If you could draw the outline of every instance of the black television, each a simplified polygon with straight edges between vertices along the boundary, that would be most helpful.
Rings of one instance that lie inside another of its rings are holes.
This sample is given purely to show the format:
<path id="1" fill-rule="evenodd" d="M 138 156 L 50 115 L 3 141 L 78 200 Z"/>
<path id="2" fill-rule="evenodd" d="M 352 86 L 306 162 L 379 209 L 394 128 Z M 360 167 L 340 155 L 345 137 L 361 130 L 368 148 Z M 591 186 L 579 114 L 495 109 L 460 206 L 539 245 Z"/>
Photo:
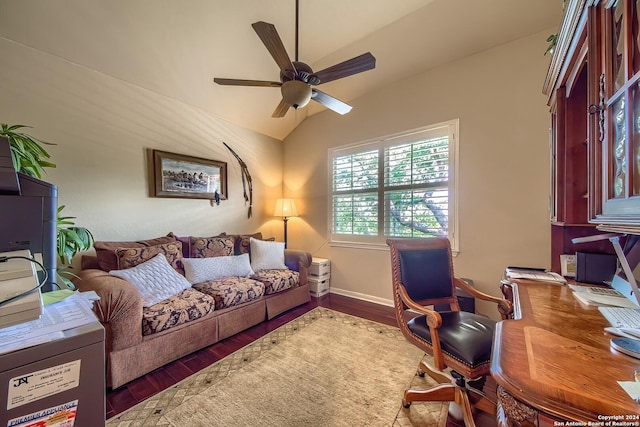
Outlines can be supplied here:
<path id="1" fill-rule="evenodd" d="M 0 137 L 0 252 L 7 252 L 28 249 L 34 254 L 41 254 L 43 263 L 48 275 L 47 283 L 42 288 L 43 292 L 53 290 L 56 278 L 57 204 L 57 186 L 16 171 L 12 162 L 9 142 L 6 137 Z"/>

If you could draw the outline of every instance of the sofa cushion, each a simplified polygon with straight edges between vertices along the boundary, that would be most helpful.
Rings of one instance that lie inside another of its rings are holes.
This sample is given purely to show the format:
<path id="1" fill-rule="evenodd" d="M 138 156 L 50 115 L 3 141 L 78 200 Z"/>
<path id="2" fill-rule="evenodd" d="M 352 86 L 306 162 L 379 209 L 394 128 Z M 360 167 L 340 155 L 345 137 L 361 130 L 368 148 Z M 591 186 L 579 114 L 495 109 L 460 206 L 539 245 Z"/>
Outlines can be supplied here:
<path id="1" fill-rule="evenodd" d="M 190 258 L 201 258 L 221 256 L 229 256 L 234 255 L 234 245 L 235 239 L 230 236 L 215 236 L 211 237 L 192 237 L 191 239 Z"/>
<path id="2" fill-rule="evenodd" d="M 241 277 L 228 277 L 226 278 L 218 279 L 193 285 L 193 287 L 199 291 L 211 296 L 215 299 L 215 306 L 216 310 L 234 306 L 252 301 L 257 299 L 264 295 L 265 288 L 263 283 L 249 278 Z"/>
<path id="3" fill-rule="evenodd" d="M 233 256 L 226 256 L 203 258 L 197 258 L 183 259 L 185 274 L 188 281 L 193 284 L 199 283 L 231 276 L 241 276 L 245 277 L 255 274 L 251 267 L 248 254 Z"/>
<path id="4" fill-rule="evenodd" d="M 194 289 L 190 288 L 180 293 L 151 306 L 143 309 L 142 327 L 143 335 L 148 335 L 166 330 L 173 327 L 198 319 L 213 311 L 215 306 L 215 301 L 213 297 L 202 293 Z"/>
<path id="5" fill-rule="evenodd" d="M 295 271 L 272 269 L 270 270 L 262 270 L 253 275 L 252 278 L 261 282 L 265 285 L 265 295 L 268 295 L 283 291 L 291 288 L 299 286 L 299 273 Z"/>
<path id="6" fill-rule="evenodd" d="M 163 254 L 171 266 L 180 274 L 184 276 L 184 267 L 182 261 L 183 259 L 181 246 L 182 244 L 178 241 L 147 247 L 127 248 L 123 247 L 115 250 L 115 253 L 118 260 L 118 269 L 125 269 L 137 266 L 149 260 L 159 254 Z"/>
<path id="7" fill-rule="evenodd" d="M 107 241 L 94 241 L 94 248 L 96 251 L 96 255 L 100 269 L 107 272 L 109 271 L 118 269 L 118 260 L 115 254 L 115 250 L 119 248 L 124 248 L 145 247 L 168 243 L 175 241 L 176 237 L 171 232 L 169 235 L 160 237 L 153 239 L 123 242 Z"/>
<path id="8" fill-rule="evenodd" d="M 202 239 L 202 237 L 186 236 L 178 236 L 172 233 L 169 233 L 169 236 L 174 236 L 176 240 L 182 242 L 182 250 L 184 258 L 192 258 L 191 251 L 191 246 L 193 241 L 197 239 Z M 216 236 L 211 237 L 221 237 L 228 236 L 224 231 Z"/>
<path id="9" fill-rule="evenodd" d="M 284 242 L 264 241 L 250 238 L 251 266 L 256 273 L 261 270 L 280 269 L 288 269 L 285 264 L 284 247 Z"/>
<path id="10" fill-rule="evenodd" d="M 136 266 L 122 270 L 113 270 L 109 272 L 110 275 L 119 277 L 131 283 L 139 292 L 142 299 L 143 307 L 149 307 L 175 295 L 192 286 L 185 278 L 169 265 L 165 255 L 159 253 L 151 259 Z"/>
<path id="11" fill-rule="evenodd" d="M 256 233 L 247 235 L 234 235 L 235 241 L 235 246 L 234 250 L 236 255 L 246 253 L 250 254 L 250 238 L 259 239 L 257 240 L 262 240 L 262 235 L 261 231 Z"/>

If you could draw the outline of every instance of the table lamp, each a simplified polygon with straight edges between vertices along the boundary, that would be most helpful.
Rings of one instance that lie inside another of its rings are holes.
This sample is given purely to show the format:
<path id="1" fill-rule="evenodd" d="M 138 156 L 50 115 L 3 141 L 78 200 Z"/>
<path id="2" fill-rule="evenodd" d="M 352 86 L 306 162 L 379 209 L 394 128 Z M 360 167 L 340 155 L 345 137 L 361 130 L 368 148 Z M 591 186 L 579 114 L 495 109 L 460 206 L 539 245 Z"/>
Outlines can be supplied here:
<path id="1" fill-rule="evenodd" d="M 282 217 L 284 222 L 284 243 L 285 249 L 287 246 L 287 224 L 288 218 L 299 216 L 293 199 L 277 199 L 276 203 L 275 208 L 274 216 Z"/>

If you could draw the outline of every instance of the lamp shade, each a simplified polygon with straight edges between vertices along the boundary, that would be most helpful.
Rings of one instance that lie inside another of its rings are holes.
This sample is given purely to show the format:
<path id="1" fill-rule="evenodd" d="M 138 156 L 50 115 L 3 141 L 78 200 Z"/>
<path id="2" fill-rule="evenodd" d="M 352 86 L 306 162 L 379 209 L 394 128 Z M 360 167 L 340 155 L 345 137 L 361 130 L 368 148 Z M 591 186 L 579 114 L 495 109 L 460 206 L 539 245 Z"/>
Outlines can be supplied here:
<path id="1" fill-rule="evenodd" d="M 274 216 L 283 217 L 294 217 L 299 216 L 293 199 L 277 199 L 276 203 L 275 208 Z"/>

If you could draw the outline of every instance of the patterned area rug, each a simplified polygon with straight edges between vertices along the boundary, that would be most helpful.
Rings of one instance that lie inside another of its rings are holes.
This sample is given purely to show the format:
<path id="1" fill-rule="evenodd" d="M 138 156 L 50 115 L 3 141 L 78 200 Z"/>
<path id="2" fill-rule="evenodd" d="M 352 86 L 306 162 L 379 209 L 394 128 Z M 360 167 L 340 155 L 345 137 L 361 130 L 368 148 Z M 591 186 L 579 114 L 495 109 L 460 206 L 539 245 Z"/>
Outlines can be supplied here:
<path id="1" fill-rule="evenodd" d="M 416 376 L 418 363 L 425 355 L 406 341 L 398 329 L 324 308 L 316 308 L 188 378 L 107 421 L 107 427 L 160 426 L 182 427 L 191 426 L 389 426 L 399 427 L 420 426 L 445 426 L 448 405 L 440 403 L 417 403 L 404 410 L 401 404 L 403 391 L 410 384 L 416 387 L 429 387 L 433 380 Z"/>

